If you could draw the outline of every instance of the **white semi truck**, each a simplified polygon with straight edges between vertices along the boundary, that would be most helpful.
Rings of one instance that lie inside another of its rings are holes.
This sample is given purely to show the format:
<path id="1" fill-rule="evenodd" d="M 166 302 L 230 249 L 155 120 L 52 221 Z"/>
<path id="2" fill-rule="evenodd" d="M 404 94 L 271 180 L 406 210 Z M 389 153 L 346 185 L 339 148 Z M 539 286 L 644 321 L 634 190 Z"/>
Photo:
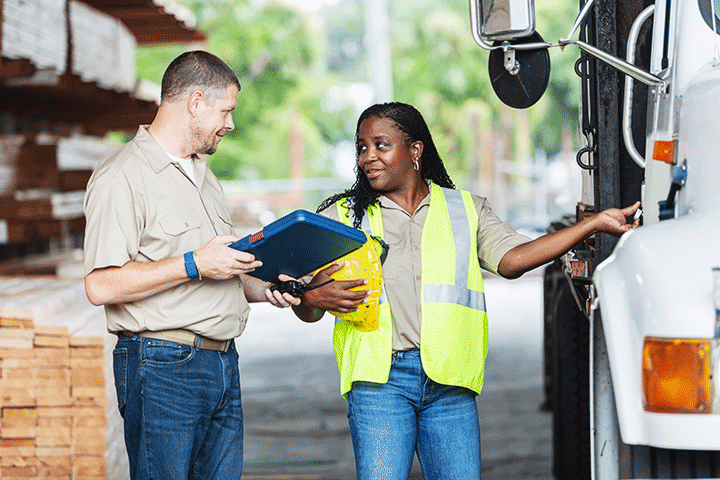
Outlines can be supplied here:
<path id="1" fill-rule="evenodd" d="M 552 230 L 609 207 L 620 207 L 642 200 L 643 225 L 618 240 L 603 234 L 584 243 L 545 270 L 545 356 L 546 394 L 553 412 L 553 470 L 557 479 L 720 478 L 720 0 L 581 0 L 578 18 L 566 37 L 547 44 L 535 31 L 533 0 L 470 0 L 472 32 L 479 45 L 491 50 L 489 70 L 495 91 L 504 102 L 518 109 L 530 106 L 541 96 L 547 84 L 547 48 L 562 47 L 567 55 L 580 55 L 575 67 L 581 81 L 580 120 L 586 144 L 578 153 L 578 166 L 583 169 L 583 190 L 575 216 L 552 224 Z"/>

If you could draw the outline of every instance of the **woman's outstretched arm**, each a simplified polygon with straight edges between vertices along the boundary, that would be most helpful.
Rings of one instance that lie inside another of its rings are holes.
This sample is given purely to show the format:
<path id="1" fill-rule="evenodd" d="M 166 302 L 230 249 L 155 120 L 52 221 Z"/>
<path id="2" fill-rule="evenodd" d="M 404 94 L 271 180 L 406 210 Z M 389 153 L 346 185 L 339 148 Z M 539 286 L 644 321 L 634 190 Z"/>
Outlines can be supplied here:
<path id="1" fill-rule="evenodd" d="M 563 255 L 575 245 L 598 232 L 603 232 L 618 236 L 639 225 L 639 219 L 629 223 L 625 219 L 634 215 L 640 205 L 640 201 L 633 205 L 622 209 L 613 208 L 605 210 L 596 215 L 585 219 L 567 228 L 545 235 L 525 244 L 513 248 L 504 255 L 498 267 L 498 273 L 505 278 L 517 278 L 528 271 L 553 260 Z"/>

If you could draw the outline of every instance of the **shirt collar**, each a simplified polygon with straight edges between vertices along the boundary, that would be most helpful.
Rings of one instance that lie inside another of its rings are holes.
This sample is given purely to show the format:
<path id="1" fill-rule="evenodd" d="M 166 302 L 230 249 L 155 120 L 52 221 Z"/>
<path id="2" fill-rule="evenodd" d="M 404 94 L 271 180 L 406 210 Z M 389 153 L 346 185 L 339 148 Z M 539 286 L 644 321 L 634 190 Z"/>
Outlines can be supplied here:
<path id="1" fill-rule="evenodd" d="M 173 162 L 167 153 L 162 147 L 148 131 L 148 125 L 140 125 L 135 139 L 147 161 L 155 173 L 158 173 Z M 196 169 L 195 171 L 196 183 L 198 188 L 202 187 L 207 169 L 207 162 L 195 155 L 193 161 Z"/>
<path id="2" fill-rule="evenodd" d="M 155 173 L 159 173 L 163 169 L 172 163 L 172 161 L 160 145 L 148 131 L 148 125 L 141 125 L 134 140 L 138 144 L 146 159 Z"/>
<path id="3" fill-rule="evenodd" d="M 404 211 L 401 207 L 384 195 L 380 195 L 378 199 L 380 207 L 383 208 L 399 209 Z M 429 194 L 424 197 L 421 201 L 417 208 L 418 210 L 423 207 L 430 204 L 430 198 L 432 194 L 431 182 L 427 182 L 429 189 Z"/>

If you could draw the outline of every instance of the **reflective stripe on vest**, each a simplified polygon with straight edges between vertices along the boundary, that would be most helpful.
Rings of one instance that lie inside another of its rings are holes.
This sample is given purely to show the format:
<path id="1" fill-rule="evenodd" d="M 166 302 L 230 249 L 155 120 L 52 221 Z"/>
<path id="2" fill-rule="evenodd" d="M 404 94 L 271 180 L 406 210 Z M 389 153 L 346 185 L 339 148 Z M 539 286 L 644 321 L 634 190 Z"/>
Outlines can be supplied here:
<path id="1" fill-rule="evenodd" d="M 456 190 L 448 189 L 442 189 L 446 200 L 448 213 L 450 217 L 450 224 L 455 244 L 455 280 L 454 285 L 425 285 L 423 300 L 429 303 L 447 303 L 465 306 L 477 310 L 486 311 L 484 292 L 475 291 L 468 289 L 468 279 L 470 259 L 475 252 L 471 252 L 469 224 L 461 192 Z"/>

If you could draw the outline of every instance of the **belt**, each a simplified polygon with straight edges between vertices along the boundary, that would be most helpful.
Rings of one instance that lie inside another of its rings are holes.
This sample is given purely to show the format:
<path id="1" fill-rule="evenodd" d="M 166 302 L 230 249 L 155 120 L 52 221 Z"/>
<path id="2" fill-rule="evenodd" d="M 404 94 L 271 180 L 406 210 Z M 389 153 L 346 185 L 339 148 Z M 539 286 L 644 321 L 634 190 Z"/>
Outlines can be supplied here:
<path id="1" fill-rule="evenodd" d="M 156 339 L 175 342 L 187 345 L 195 346 L 200 349 L 223 352 L 227 352 L 233 340 L 232 339 L 223 341 L 214 340 L 194 333 L 187 330 L 179 329 L 174 330 L 152 331 L 133 332 L 125 330 L 116 333 L 118 336 L 127 337 L 131 337 L 135 335 L 139 337 Z"/>

